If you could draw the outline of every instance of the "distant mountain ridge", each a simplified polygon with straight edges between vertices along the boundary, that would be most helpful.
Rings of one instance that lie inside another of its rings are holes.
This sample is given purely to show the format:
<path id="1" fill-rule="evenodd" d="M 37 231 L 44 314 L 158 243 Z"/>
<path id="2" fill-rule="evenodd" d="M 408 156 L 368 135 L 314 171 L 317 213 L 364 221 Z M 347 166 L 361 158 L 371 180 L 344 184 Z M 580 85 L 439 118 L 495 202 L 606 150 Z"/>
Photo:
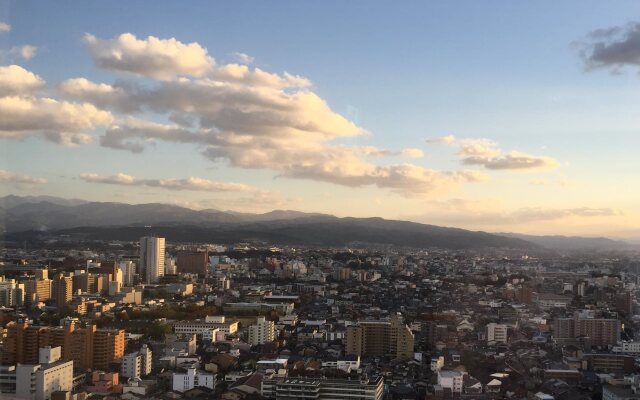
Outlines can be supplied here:
<path id="1" fill-rule="evenodd" d="M 552 248 L 570 250 L 597 249 L 622 250 L 634 247 L 629 243 L 620 240 L 616 240 L 604 237 L 584 237 L 572 236 L 550 235 L 544 235 L 540 236 L 512 233 L 496 233 L 499 235 L 509 237 L 522 239 L 546 248 Z"/>
<path id="2" fill-rule="evenodd" d="M 199 211 L 173 205 L 157 203 L 143 204 L 132 204 L 108 202 L 88 202 L 76 199 L 69 200 L 46 196 L 22 197 L 12 195 L 0 198 L 0 227 L 6 237 L 34 237 L 42 233 L 67 235 L 88 238 L 108 240 L 134 240 L 149 233 L 149 226 L 153 226 L 153 232 L 176 242 L 205 242 L 234 243 L 248 241 L 283 244 L 330 246 L 342 246 L 354 243 L 392 245 L 426 248 L 435 247 L 459 249 L 488 247 L 529 249 L 542 248 L 583 248 L 567 245 L 580 239 L 594 248 L 622 248 L 617 241 L 608 239 L 571 238 L 548 240 L 544 237 L 510 234 L 496 234 L 379 218 L 339 218 L 332 215 L 285 210 L 276 210 L 261 214 L 242 213 L 209 209 Z"/>

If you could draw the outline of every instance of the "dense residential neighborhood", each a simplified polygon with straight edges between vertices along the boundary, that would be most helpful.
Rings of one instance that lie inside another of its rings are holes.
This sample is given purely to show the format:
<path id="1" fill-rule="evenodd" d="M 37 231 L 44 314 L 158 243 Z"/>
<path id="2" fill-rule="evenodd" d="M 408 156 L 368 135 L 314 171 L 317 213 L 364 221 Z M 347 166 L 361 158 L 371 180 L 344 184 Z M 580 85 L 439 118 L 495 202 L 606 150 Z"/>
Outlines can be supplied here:
<path id="1" fill-rule="evenodd" d="M 248 244 L 229 245 L 174 243 L 151 235 L 140 238 L 139 242 L 96 241 L 73 245 L 63 239 L 33 249 L 8 246 L 2 252 L 0 291 L 2 335 L 0 382 L 1 398 L 62 399 L 200 399 L 446 399 L 450 398 L 587 399 L 595 395 L 607 399 L 638 399 L 640 342 L 635 336 L 640 327 L 636 297 L 639 260 L 636 255 L 591 252 L 587 255 L 500 249 L 452 250 L 363 246 L 351 248 L 298 248 Z"/>

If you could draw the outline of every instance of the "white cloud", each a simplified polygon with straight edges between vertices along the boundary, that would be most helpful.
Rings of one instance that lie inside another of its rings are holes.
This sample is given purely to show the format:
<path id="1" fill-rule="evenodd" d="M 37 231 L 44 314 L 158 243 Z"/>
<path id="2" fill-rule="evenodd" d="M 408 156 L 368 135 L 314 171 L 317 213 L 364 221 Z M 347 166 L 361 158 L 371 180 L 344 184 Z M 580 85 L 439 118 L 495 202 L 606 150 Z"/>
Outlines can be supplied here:
<path id="1" fill-rule="evenodd" d="M 245 53 L 240 52 L 236 52 L 232 54 L 237 61 L 237 62 L 243 64 L 249 64 L 253 63 L 254 59 L 255 58 Z"/>
<path id="2" fill-rule="evenodd" d="M 47 181 L 46 179 L 33 177 L 5 170 L 0 170 L 0 182 L 7 184 L 32 185 L 40 185 L 46 183 Z"/>
<path id="3" fill-rule="evenodd" d="M 165 189 L 179 191 L 183 190 L 194 191 L 217 192 L 261 192 L 256 188 L 245 184 L 230 182 L 218 182 L 196 177 L 190 177 L 182 179 L 147 179 L 139 178 L 121 173 L 106 177 L 91 173 L 82 173 L 79 178 L 86 182 L 130 186 L 141 186 Z"/>
<path id="4" fill-rule="evenodd" d="M 18 47 L 17 50 L 22 58 L 25 60 L 29 60 L 36 56 L 37 49 L 35 46 L 31 45 L 24 45 Z"/>
<path id="5" fill-rule="evenodd" d="M 447 145 L 455 143 L 456 139 L 457 138 L 453 135 L 448 135 L 444 136 L 430 139 L 427 140 L 427 143 L 442 144 L 447 144 Z"/>
<path id="6" fill-rule="evenodd" d="M 459 139 L 452 135 L 442 137 L 426 141 L 430 143 L 443 144 L 458 148 L 458 155 L 464 165 L 478 165 L 491 170 L 523 170 L 546 169 L 552 169 L 558 167 L 558 163 L 554 158 L 543 156 L 535 156 L 519 151 L 513 151 L 505 153 L 500 149 L 495 141 L 483 138 L 475 139 Z"/>
<path id="7" fill-rule="evenodd" d="M 464 182 L 486 181 L 487 176 L 476 171 L 440 171 L 413 164 L 380 165 L 367 160 L 368 156 L 399 156 L 415 158 L 424 156 L 421 150 L 412 148 L 395 151 L 335 144 L 336 139 L 367 134 L 365 130 L 332 110 L 324 100 L 311 90 L 311 82 L 306 78 L 286 73 L 276 74 L 239 64 L 217 65 L 206 49 L 196 43 L 185 44 L 173 39 L 146 38 L 141 40 L 129 33 L 105 40 L 86 34 L 85 41 L 97 65 L 102 68 L 150 77 L 157 81 L 123 82 L 113 84 L 95 83 L 83 78 L 69 79 L 60 83 L 57 88 L 63 96 L 89 103 L 71 103 L 51 99 L 5 98 L 0 100 L 0 119 L 4 110 L 8 120 L 0 122 L 0 134 L 5 137 L 19 138 L 39 133 L 47 139 L 68 144 L 79 144 L 91 139 L 87 132 L 102 126 L 108 127 L 100 138 L 101 146 L 139 153 L 152 144 L 161 142 L 194 144 L 200 148 L 204 156 L 216 162 L 222 161 L 234 167 L 272 170 L 280 176 L 329 182 L 352 187 L 375 186 L 411 196 L 452 189 Z M 135 113 L 150 115 L 153 120 L 169 120 L 173 123 L 161 123 L 140 119 Z M 118 113 L 115 117 L 102 109 L 108 109 Z"/>
<path id="8" fill-rule="evenodd" d="M 424 153 L 421 149 L 415 148 L 406 148 L 402 150 L 401 150 L 400 154 L 403 156 L 410 158 L 420 158 L 424 157 Z"/>
<path id="9" fill-rule="evenodd" d="M 84 41 L 90 51 L 97 66 L 104 69 L 127 72 L 163 80 L 173 79 L 177 76 L 184 75 L 199 77 L 203 76 L 212 71 L 215 62 L 213 58 L 208 55 L 207 50 L 195 42 L 186 44 L 179 41 L 174 38 L 162 39 L 152 36 L 140 40 L 130 33 L 124 33 L 112 39 L 99 39 L 89 33 L 84 36 Z"/>
<path id="10" fill-rule="evenodd" d="M 5 96 L 30 93 L 39 89 L 45 85 L 45 81 L 37 75 L 17 65 L 11 65 L 7 66 L 0 66 L 0 97 Z"/>
<path id="11" fill-rule="evenodd" d="M 20 139 L 30 136 L 41 135 L 48 140 L 68 146 L 74 146 L 87 143 L 92 139 L 86 132 L 100 126 L 106 126 L 112 123 L 113 117 L 109 112 L 101 110 L 90 104 L 86 103 L 80 104 L 54 100 L 49 98 L 43 98 L 9 96 L 0 98 L 0 138 L 11 139 Z"/>
<path id="12" fill-rule="evenodd" d="M 114 86 L 108 84 L 91 82 L 85 78 L 75 78 L 65 80 L 58 84 L 57 88 L 62 95 L 91 103 L 100 108 L 112 108 L 117 111 L 125 113 L 135 112 L 140 110 L 140 105 L 136 99 L 122 87 Z"/>
<path id="13" fill-rule="evenodd" d="M 464 158 L 462 161 L 465 165 L 480 165 L 488 169 L 499 170 L 509 170 L 552 169 L 557 167 L 558 165 L 557 161 L 552 158 L 543 156 L 534 156 L 521 152 L 514 151 L 503 155 L 490 157 L 484 156 L 472 156 Z"/>
<path id="14" fill-rule="evenodd" d="M 0 33 L 4 33 L 12 31 L 11 30 L 11 25 L 7 23 L 3 22 L 0 21 Z"/>
<path id="15" fill-rule="evenodd" d="M 19 46 L 15 46 L 7 50 L 0 50 L 0 60 L 7 61 L 13 61 L 22 60 L 27 61 L 31 59 L 36 56 L 37 51 L 37 47 L 30 45 L 23 45 Z"/>

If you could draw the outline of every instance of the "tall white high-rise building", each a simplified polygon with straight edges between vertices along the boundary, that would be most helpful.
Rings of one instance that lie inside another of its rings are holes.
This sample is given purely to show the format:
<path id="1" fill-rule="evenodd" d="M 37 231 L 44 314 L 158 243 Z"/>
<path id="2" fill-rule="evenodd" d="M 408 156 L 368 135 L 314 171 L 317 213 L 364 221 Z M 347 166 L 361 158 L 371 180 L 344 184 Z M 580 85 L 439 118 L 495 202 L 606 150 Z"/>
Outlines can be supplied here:
<path id="1" fill-rule="evenodd" d="M 134 285 L 134 278 L 136 274 L 134 262 L 130 261 L 119 261 L 119 267 L 122 272 L 123 283 L 122 281 L 123 286 L 129 286 L 129 287 Z"/>
<path id="2" fill-rule="evenodd" d="M 165 238 L 153 237 L 142 237 L 140 240 L 140 272 L 144 272 L 145 282 L 148 283 L 157 283 L 160 277 L 164 276 L 165 260 Z"/>

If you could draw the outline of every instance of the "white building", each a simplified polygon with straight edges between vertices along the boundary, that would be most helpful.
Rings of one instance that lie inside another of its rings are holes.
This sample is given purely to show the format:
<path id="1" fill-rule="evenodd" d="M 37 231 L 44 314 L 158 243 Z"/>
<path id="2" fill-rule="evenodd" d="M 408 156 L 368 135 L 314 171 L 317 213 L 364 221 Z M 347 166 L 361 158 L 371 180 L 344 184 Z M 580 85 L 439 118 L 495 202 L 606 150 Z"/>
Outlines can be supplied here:
<path id="1" fill-rule="evenodd" d="M 614 346 L 613 351 L 617 353 L 620 353 L 634 355 L 640 355 L 640 341 L 621 341 L 623 342 L 618 342 L 618 346 Z"/>
<path id="2" fill-rule="evenodd" d="M 138 378 L 145 375 L 149 375 L 151 373 L 152 365 L 152 351 L 146 344 L 142 346 L 141 351 L 127 354 L 123 357 L 121 362 L 120 373 L 122 377 L 131 378 Z"/>
<path id="3" fill-rule="evenodd" d="M 271 342 L 275 340 L 275 326 L 273 321 L 268 321 L 263 317 L 258 317 L 256 323 L 248 328 L 248 343 L 253 346 Z"/>
<path id="4" fill-rule="evenodd" d="M 64 362 L 60 361 L 61 347 L 47 347 L 39 349 L 39 360 L 40 364 L 34 365 L 17 364 L 16 369 L 16 396 L 23 399 L 40 400 L 50 400 L 53 392 L 60 391 L 71 391 L 73 387 L 73 361 Z"/>
<path id="5" fill-rule="evenodd" d="M 190 367 L 185 373 L 173 373 L 173 385 L 172 387 L 174 391 L 183 392 L 190 390 L 197 387 L 205 387 L 210 389 L 214 389 L 216 384 L 216 376 L 213 374 L 206 373 Z"/>
<path id="6" fill-rule="evenodd" d="M 0 276 L 0 306 L 20 306 L 24 304 L 24 299 L 25 289 L 24 284 L 18 283 L 13 279 L 5 280 L 4 276 Z"/>
<path id="7" fill-rule="evenodd" d="M 438 371 L 438 384 L 444 389 L 449 389 L 453 393 L 462 393 L 464 376 L 463 372 L 455 371 L 444 371 L 440 370 L 442 371 Z"/>
<path id="8" fill-rule="evenodd" d="M 437 357 L 439 358 L 432 358 L 430 364 L 430 368 L 432 372 L 440 371 L 444 366 L 444 357 L 442 356 Z"/>
<path id="9" fill-rule="evenodd" d="M 328 368 L 344 370 L 344 371 L 349 372 L 353 370 L 356 370 L 360 368 L 360 356 L 350 355 L 335 360 L 323 361 L 322 364 L 322 368 Z"/>
<path id="10" fill-rule="evenodd" d="M 207 341 L 216 342 L 221 335 L 223 339 L 224 338 L 224 334 L 220 335 L 220 329 L 218 328 L 215 328 L 211 329 L 202 330 L 201 335 L 203 341 Z"/>
<path id="11" fill-rule="evenodd" d="M 227 335 L 236 333 L 238 328 L 238 321 L 226 321 L 225 316 L 207 316 L 205 321 L 200 320 L 190 321 L 188 320 L 175 322 L 174 331 L 177 334 L 195 334 L 201 336 L 205 330 L 219 329 L 219 331 Z"/>
<path id="12" fill-rule="evenodd" d="M 503 324 L 489 323 L 487 326 L 487 341 L 492 342 L 507 343 L 508 331 L 507 326 Z"/>
<path id="13" fill-rule="evenodd" d="M 162 276 L 164 276 L 165 260 L 165 238 L 153 237 L 142 237 L 140 240 L 140 271 L 144 271 L 145 282 L 150 283 L 157 283 Z"/>
<path id="14" fill-rule="evenodd" d="M 122 282 L 123 286 L 129 287 L 134 285 L 134 278 L 136 274 L 135 264 L 131 261 L 119 261 L 119 267 L 122 272 Z"/>

